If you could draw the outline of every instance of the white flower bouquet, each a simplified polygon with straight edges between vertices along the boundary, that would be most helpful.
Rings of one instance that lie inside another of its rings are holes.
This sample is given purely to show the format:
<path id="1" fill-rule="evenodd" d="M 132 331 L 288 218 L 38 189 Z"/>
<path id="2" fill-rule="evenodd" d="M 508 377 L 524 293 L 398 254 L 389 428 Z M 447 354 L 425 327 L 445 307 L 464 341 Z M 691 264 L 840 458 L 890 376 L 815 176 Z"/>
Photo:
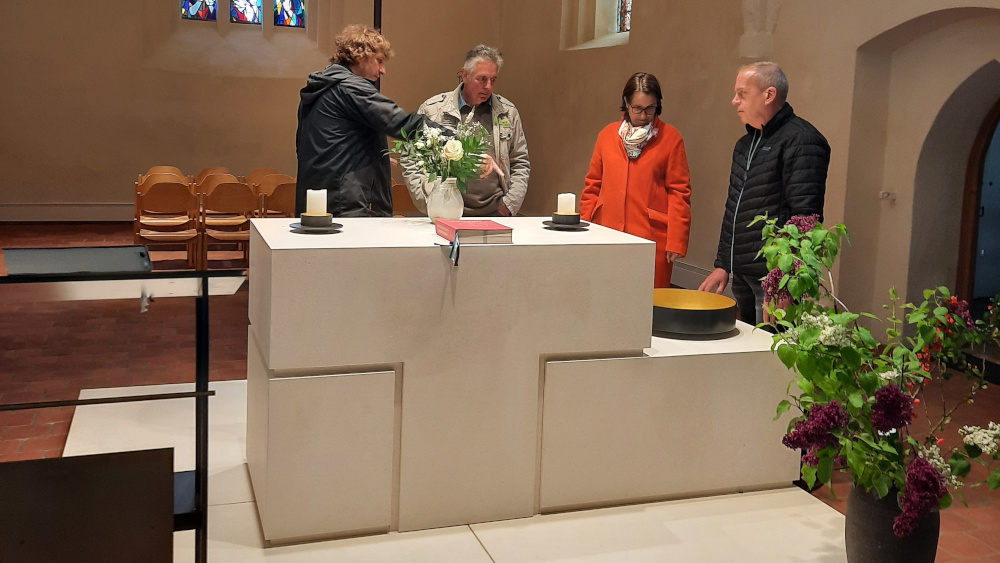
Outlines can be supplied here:
<path id="1" fill-rule="evenodd" d="M 462 123 L 456 128 L 454 136 L 449 137 L 439 129 L 425 125 L 421 131 L 411 136 L 403 135 L 403 139 L 394 142 L 390 152 L 398 153 L 401 160 L 420 169 L 432 181 L 438 179 L 455 178 L 458 188 L 464 194 L 466 190 L 466 181 L 480 176 L 482 164 L 490 145 L 489 134 L 480 123 Z"/>

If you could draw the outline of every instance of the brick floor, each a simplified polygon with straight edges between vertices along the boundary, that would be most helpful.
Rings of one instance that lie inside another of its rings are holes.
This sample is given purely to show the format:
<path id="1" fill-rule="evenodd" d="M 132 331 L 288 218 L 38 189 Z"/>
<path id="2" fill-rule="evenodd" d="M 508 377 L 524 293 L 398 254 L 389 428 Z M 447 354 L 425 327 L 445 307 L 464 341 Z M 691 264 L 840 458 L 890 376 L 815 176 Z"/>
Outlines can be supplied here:
<path id="1" fill-rule="evenodd" d="M 140 313 L 137 299 L 81 302 L 34 303 L 0 303 L 0 403 L 7 403 L 78 398 L 81 389 L 169 383 L 193 382 L 195 367 L 194 339 L 195 298 L 157 299 L 146 313 Z M 64 408 L 0 413 L 0 462 L 60 456 L 75 409 Z M 234 295 L 210 298 L 210 380 L 244 379 L 246 375 L 247 317 L 247 292 L 245 287 Z M 66 225 L 26 224 L 0 224 L 0 247 L 49 247 L 132 244 L 131 223 L 103 223 Z M 152 252 L 155 269 L 177 269 L 185 266 L 182 252 Z M 218 266 L 236 266 L 240 253 L 212 253 L 223 261 L 209 263 Z M 0 252 L 0 274 L 7 274 Z"/>

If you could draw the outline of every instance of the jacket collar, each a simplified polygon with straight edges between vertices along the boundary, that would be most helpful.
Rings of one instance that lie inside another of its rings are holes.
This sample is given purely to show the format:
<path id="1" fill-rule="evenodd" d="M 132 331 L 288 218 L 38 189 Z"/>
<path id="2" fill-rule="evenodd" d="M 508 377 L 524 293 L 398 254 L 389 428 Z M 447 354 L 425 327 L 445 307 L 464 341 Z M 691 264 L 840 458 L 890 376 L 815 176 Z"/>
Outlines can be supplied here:
<path id="1" fill-rule="evenodd" d="M 455 117 L 461 120 L 461 115 L 459 110 L 460 106 L 460 92 L 463 84 L 459 84 L 458 87 L 446 96 L 442 107 L 442 111 Z M 493 114 L 499 116 L 507 113 L 506 109 L 502 103 L 500 103 L 496 95 L 492 94 L 489 101 Z"/>
<path id="2" fill-rule="evenodd" d="M 790 119 L 795 116 L 792 106 L 787 101 L 769 122 L 765 124 L 762 130 L 762 136 L 769 136 L 779 129 Z M 745 125 L 748 134 L 752 133 L 757 129 L 749 125 Z"/>

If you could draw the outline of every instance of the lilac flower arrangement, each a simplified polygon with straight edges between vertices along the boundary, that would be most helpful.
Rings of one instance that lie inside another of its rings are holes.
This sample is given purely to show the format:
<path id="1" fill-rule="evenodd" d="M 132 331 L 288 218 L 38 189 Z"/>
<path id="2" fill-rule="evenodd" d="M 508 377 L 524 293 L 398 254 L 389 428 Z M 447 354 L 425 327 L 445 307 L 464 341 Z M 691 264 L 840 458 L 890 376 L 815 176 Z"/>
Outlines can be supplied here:
<path id="1" fill-rule="evenodd" d="M 843 241 L 850 238 L 843 223 L 827 231 L 815 216 L 793 217 L 779 228 L 777 221 L 761 217 L 765 245 L 761 251 L 771 273 L 764 279 L 765 305 L 777 324 L 773 348 L 783 363 L 793 372 L 796 392 L 778 404 L 776 420 L 789 411 L 795 412 L 782 444 L 802 452 L 802 477 L 811 488 L 818 482 L 831 485 L 833 470 L 850 471 L 854 485 L 881 498 L 896 493 L 901 511 L 892 529 L 900 538 L 910 534 L 925 513 L 951 505 L 953 492 L 962 498 L 962 486 L 1000 488 L 1000 470 L 992 467 L 1000 457 L 1000 425 L 990 421 L 987 427 L 967 426 L 959 430 L 964 446 L 942 453 L 942 435 L 955 410 L 987 385 L 981 368 L 965 356 L 968 348 L 990 342 L 1000 344 L 1000 296 L 994 299 L 983 319 L 974 321 L 967 302 L 957 299 L 944 287 L 924 291 L 922 304 L 901 303 L 897 292 L 891 289 L 885 322 L 870 313 L 852 313 L 836 294 L 831 271 Z M 967 395 L 954 405 L 948 405 L 942 395 L 940 418 L 933 421 L 924 401 L 928 383 L 937 378 L 949 379 L 959 374 L 968 379 Z M 987 466 L 988 478 L 984 483 L 965 483 L 974 462 Z M 922 401 L 929 431 L 910 432 Z M 885 339 L 878 339 L 865 325 L 886 322 Z"/>

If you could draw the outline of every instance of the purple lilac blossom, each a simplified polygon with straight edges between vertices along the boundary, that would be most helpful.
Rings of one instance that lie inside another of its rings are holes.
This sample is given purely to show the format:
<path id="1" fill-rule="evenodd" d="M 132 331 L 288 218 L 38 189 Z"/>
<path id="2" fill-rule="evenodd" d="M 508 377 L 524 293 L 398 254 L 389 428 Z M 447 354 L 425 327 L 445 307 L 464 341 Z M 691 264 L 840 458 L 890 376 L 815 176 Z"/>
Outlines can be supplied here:
<path id="1" fill-rule="evenodd" d="M 875 395 L 875 403 L 872 407 L 872 427 L 879 432 L 887 432 L 911 423 L 913 412 L 913 401 L 911 397 L 903 392 L 895 383 L 890 383 L 884 387 L 878 390 Z"/>
<path id="2" fill-rule="evenodd" d="M 791 301 L 792 297 L 786 286 L 786 288 L 779 289 L 781 280 L 785 274 L 781 269 L 776 267 L 762 280 L 762 287 L 765 293 L 764 303 L 768 303 L 774 301 Z M 800 260 L 796 260 L 793 266 L 791 273 L 795 273 L 801 268 L 803 264 Z"/>
<path id="3" fill-rule="evenodd" d="M 807 216 L 803 215 L 797 215 L 789 218 L 785 225 L 792 225 L 796 226 L 800 233 L 806 233 L 814 229 L 819 222 L 819 215 L 817 214 Z"/>
<path id="4" fill-rule="evenodd" d="M 806 419 L 798 422 L 794 426 L 792 431 L 784 437 L 782 441 L 785 446 L 791 449 L 809 449 L 813 452 L 835 443 L 837 439 L 831 432 L 837 429 L 846 428 L 848 424 L 848 414 L 838 401 L 831 401 L 828 405 L 814 404 L 809 411 Z"/>
<path id="5" fill-rule="evenodd" d="M 902 501 L 902 513 L 894 519 L 893 530 L 896 537 L 906 537 L 913 533 L 921 518 L 932 509 L 938 506 L 941 498 L 948 494 L 943 475 L 926 460 L 918 457 L 909 464 L 906 471 L 906 478 L 905 491 Z"/>
<path id="6" fill-rule="evenodd" d="M 953 304 L 949 302 L 944 303 L 951 313 L 960 318 L 964 321 L 967 328 L 974 328 L 975 326 L 970 310 L 969 303 L 964 300 L 958 300 L 956 304 Z"/>

